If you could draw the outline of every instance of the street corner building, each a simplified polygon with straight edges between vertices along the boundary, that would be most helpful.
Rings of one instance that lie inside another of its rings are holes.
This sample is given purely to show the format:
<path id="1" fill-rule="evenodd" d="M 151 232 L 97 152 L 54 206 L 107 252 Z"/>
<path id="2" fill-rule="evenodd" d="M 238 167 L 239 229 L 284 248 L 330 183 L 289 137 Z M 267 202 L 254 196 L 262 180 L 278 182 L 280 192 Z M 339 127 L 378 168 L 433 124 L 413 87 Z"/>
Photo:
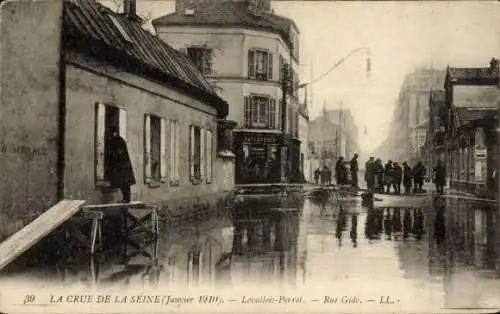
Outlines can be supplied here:
<path id="1" fill-rule="evenodd" d="M 231 106 L 228 118 L 239 123 L 234 130 L 233 144 L 236 157 L 235 182 L 239 184 L 280 182 L 284 179 L 289 182 L 294 182 L 298 168 L 304 170 L 301 166 L 305 157 L 301 156 L 301 147 L 307 144 L 307 132 L 299 132 L 301 121 L 307 117 L 306 111 L 301 109 L 298 98 L 299 82 L 298 76 L 299 58 L 299 31 L 293 20 L 277 15 L 270 8 L 270 0 L 258 1 L 190 0 L 176 0 L 174 12 L 153 20 L 153 25 L 159 37 L 186 54 L 198 67 L 205 77 Z"/>
<path id="2" fill-rule="evenodd" d="M 1 5 L 0 43 L 1 151 L 0 166 L 2 177 L 0 189 L 0 215 L 2 239 L 18 230 L 62 199 L 79 199 L 91 204 L 114 203 L 120 198 L 120 191 L 110 187 L 105 140 L 111 126 L 117 127 L 120 136 L 126 140 L 136 182 L 132 187 L 132 199 L 157 204 L 163 208 L 186 210 L 194 206 L 215 206 L 234 187 L 234 156 L 231 150 L 231 130 L 236 123 L 227 120 L 229 106 L 215 91 L 196 66 L 190 59 L 141 27 L 141 20 L 135 13 L 135 1 L 126 1 L 125 13 L 116 13 L 93 0 L 4 1 Z"/>
<path id="3" fill-rule="evenodd" d="M 499 59 L 493 58 L 488 67 L 468 68 L 448 67 L 445 82 L 445 98 L 446 108 L 444 120 L 448 122 L 443 129 L 444 142 L 448 180 L 451 187 L 466 192 L 486 197 L 495 198 L 498 184 L 498 137 L 497 133 L 498 123 L 498 105 L 500 98 L 500 92 L 498 88 L 499 70 Z"/>

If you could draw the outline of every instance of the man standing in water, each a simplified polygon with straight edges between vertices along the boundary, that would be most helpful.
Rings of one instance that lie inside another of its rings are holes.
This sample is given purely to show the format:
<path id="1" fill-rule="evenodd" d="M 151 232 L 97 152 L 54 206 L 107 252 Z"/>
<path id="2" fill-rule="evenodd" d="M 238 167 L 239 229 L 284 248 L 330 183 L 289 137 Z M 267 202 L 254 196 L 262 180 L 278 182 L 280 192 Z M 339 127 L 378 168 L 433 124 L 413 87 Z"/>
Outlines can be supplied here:
<path id="1" fill-rule="evenodd" d="M 350 162 L 351 182 L 352 180 L 351 184 L 353 188 L 359 188 L 358 181 L 358 159 L 358 155 L 356 152 Z"/>
<path id="2" fill-rule="evenodd" d="M 123 200 L 121 201 L 128 204 L 131 200 L 131 186 L 135 184 L 136 182 L 128 151 L 126 142 L 122 137 L 118 135 L 118 129 L 115 125 L 110 128 L 109 136 L 107 139 L 105 148 L 106 156 L 105 154 L 106 161 L 107 177 L 110 182 L 112 187 L 121 189 Z"/>

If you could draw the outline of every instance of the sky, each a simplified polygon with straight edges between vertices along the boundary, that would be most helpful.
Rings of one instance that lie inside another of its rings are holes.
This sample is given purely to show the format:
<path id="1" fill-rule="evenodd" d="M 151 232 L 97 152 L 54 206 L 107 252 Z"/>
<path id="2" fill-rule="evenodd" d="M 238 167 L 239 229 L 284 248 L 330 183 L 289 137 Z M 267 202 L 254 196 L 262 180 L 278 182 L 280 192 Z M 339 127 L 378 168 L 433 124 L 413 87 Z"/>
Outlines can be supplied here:
<path id="1" fill-rule="evenodd" d="M 405 76 L 417 67 L 422 66 L 444 68 L 448 65 L 460 67 L 475 66 L 488 66 L 491 57 L 500 57 L 500 1 L 422 1 L 272 1 L 272 7 L 275 13 L 293 19 L 299 28 L 301 53 L 300 57 L 302 81 L 307 82 L 330 69 L 335 63 L 358 47 L 370 48 L 371 73 L 368 78 L 366 71 L 367 51 L 363 50 L 353 55 L 322 79 L 311 85 L 309 95 L 313 97 L 309 110 L 312 119 L 321 114 L 323 105 L 328 109 L 344 108 L 351 110 L 359 130 L 359 145 L 363 151 L 369 152 L 376 148 L 388 135 L 389 126 L 397 97 Z M 155 18 L 174 11 L 174 1 L 156 0 L 137 0 L 139 15 Z M 102 0 L 106 5 L 110 0 Z M 363 134 L 366 126 L 367 134 Z"/>

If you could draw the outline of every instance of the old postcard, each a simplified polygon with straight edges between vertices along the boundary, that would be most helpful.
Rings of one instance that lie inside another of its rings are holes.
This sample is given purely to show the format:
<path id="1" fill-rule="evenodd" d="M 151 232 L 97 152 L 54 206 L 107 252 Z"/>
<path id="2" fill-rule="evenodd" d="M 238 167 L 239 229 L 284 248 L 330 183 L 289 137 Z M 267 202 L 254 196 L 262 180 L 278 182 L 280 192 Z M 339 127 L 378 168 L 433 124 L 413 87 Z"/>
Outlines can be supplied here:
<path id="1" fill-rule="evenodd" d="M 0 313 L 487 313 L 500 311 L 500 221 L 498 171 L 500 159 L 498 111 L 500 107 L 500 1 L 165 0 L 0 0 Z"/>

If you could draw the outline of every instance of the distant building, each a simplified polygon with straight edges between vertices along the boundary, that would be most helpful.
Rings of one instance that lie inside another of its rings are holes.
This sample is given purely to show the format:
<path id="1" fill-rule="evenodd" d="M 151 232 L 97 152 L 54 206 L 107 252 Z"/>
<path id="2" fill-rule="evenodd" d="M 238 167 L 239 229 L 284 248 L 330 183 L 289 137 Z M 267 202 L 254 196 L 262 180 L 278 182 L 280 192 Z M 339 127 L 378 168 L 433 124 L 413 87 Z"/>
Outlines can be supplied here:
<path id="1" fill-rule="evenodd" d="M 309 125 L 309 141 L 314 148 L 316 154 L 321 161 L 321 166 L 326 165 L 331 168 L 339 157 L 343 156 L 346 161 L 351 159 L 355 153 L 359 153 L 358 136 L 358 129 L 354 122 L 351 112 L 347 109 L 324 110 L 323 115 L 311 121 Z"/>
<path id="2" fill-rule="evenodd" d="M 176 0 L 176 12 L 158 18 L 152 21 L 158 36 L 174 47 L 184 52 L 197 66 L 220 94 L 231 103 L 231 110 L 228 117 L 238 123 L 234 136 L 236 163 L 235 183 L 255 183 L 278 182 L 285 178 L 280 177 L 282 165 L 286 171 L 286 180 L 294 180 L 293 170 L 301 169 L 301 147 L 299 135 L 300 112 L 298 102 L 299 31 L 293 20 L 274 14 L 270 9 L 270 0 L 257 1 L 191 0 Z M 282 152 L 282 125 L 285 130 L 285 146 Z M 281 153 L 287 157 L 285 165 L 281 164 Z M 286 93 L 286 108 L 283 108 L 283 97 Z M 282 92 L 285 85 L 288 92 Z"/>
<path id="3" fill-rule="evenodd" d="M 388 150 L 391 159 L 401 161 L 408 161 L 411 165 L 422 159 L 421 148 L 425 145 L 429 112 L 429 94 L 431 90 L 443 90 L 444 84 L 445 71 L 432 69 L 419 69 L 407 75 L 404 81 L 399 93 L 395 111 L 390 126 L 389 135 L 391 146 Z"/>
<path id="4" fill-rule="evenodd" d="M 129 1 L 124 14 L 118 14 L 92 0 L 73 0 L 69 1 L 11 1 L 2 3 L 0 23 L 0 67 L 1 71 L 0 110 L 2 134 L 0 138 L 2 182 L 0 186 L 0 219 L 3 236 L 13 233 L 62 199 L 81 199 L 93 203 L 106 203 L 116 201 L 119 192 L 109 186 L 105 139 L 111 126 L 118 127 L 120 136 L 126 140 L 137 183 L 132 188 L 132 198 L 172 209 L 192 207 L 197 201 L 202 205 L 213 206 L 234 187 L 234 159 L 225 140 L 232 123 L 225 120 L 229 108 L 228 103 L 219 97 L 197 68 L 188 58 L 142 28 L 135 12 L 135 1 Z"/>

